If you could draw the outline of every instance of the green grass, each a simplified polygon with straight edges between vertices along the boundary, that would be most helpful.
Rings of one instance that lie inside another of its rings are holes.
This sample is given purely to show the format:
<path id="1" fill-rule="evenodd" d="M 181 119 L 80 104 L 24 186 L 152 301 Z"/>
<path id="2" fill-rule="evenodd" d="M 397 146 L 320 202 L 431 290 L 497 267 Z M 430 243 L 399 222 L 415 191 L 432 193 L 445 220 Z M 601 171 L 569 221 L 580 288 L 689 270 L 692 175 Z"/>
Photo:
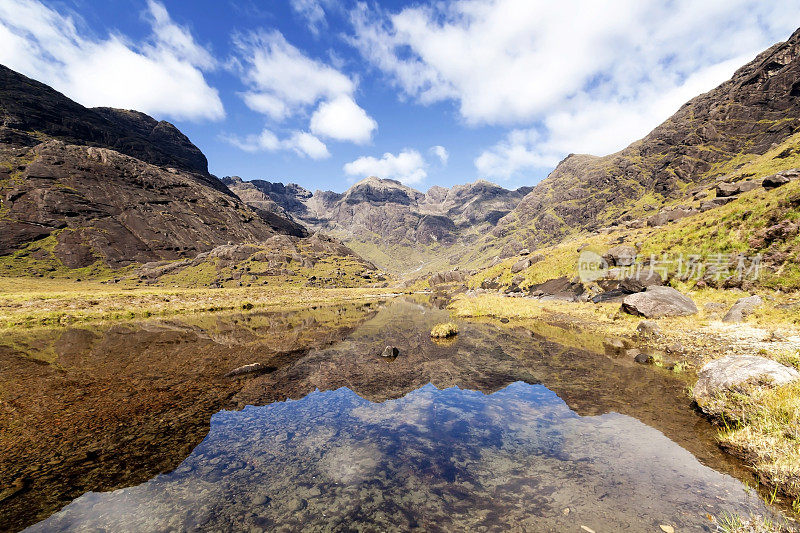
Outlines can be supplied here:
<path id="1" fill-rule="evenodd" d="M 65 279 L 110 279 L 116 276 L 124 275 L 131 270 L 127 268 L 113 270 L 98 256 L 96 261 L 91 265 L 81 268 L 71 269 L 65 266 L 55 253 L 59 235 L 65 231 L 73 231 L 66 229 L 55 231 L 46 237 L 29 243 L 14 253 L 4 256 L 0 256 L 0 276 L 11 277 L 41 277 Z"/>

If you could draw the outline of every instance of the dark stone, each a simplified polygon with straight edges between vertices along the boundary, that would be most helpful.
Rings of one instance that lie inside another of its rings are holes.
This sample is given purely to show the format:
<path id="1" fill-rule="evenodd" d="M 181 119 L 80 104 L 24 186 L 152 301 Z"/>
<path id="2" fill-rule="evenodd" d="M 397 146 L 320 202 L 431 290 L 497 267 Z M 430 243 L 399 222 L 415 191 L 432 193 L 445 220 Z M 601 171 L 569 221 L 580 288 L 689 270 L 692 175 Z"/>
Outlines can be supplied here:
<path id="1" fill-rule="evenodd" d="M 766 189 L 772 189 L 788 184 L 791 180 L 789 176 L 778 173 L 767 177 L 763 179 L 762 186 Z"/>
<path id="2" fill-rule="evenodd" d="M 529 293 L 533 296 L 542 299 L 553 299 L 571 301 L 577 301 L 581 295 L 585 292 L 585 288 L 580 281 L 571 281 L 564 277 L 549 280 L 540 284 L 534 285 L 529 288 Z"/>

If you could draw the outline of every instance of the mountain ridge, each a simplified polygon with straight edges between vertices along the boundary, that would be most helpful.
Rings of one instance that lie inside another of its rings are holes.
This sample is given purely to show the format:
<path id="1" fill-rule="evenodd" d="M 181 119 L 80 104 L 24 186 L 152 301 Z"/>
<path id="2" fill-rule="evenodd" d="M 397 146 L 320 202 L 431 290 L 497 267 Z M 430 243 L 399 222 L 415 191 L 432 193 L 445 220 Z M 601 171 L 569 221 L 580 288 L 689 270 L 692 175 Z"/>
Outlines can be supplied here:
<path id="1" fill-rule="evenodd" d="M 86 108 L 47 86 L 0 65 L 0 254 L 5 272 L 41 276 L 85 269 L 88 276 L 137 264 L 190 258 L 228 244 L 262 243 L 277 235 L 307 237 L 309 232 L 301 225 L 279 214 L 252 210 L 209 172 L 205 155 L 170 122 L 156 120 L 141 112 L 108 108 Z"/>
<path id="2" fill-rule="evenodd" d="M 395 270 L 412 270 L 433 261 L 443 251 L 449 252 L 451 247 L 468 246 L 476 240 L 482 231 L 491 229 L 501 218 L 511 211 L 531 188 L 527 187 L 510 190 L 484 180 L 448 188 L 434 186 L 424 193 L 395 180 L 369 176 L 359 181 L 342 193 L 318 190 L 313 193 L 298 185 L 256 180 L 247 181 L 235 176 L 221 180 L 250 207 L 272 209 L 278 213 L 283 213 L 315 230 L 327 232 L 341 239 L 367 259 L 384 268 Z M 384 250 L 390 248 L 410 255 L 396 264 L 387 261 Z"/>
<path id="3" fill-rule="evenodd" d="M 604 156 L 570 154 L 520 202 L 519 206 L 499 223 L 494 236 L 499 237 L 514 231 L 524 247 L 532 247 L 552 243 L 575 230 L 596 230 L 606 225 L 643 215 L 645 205 L 657 208 L 670 200 L 680 198 L 683 188 L 723 177 L 734 170 L 732 166 L 764 153 L 772 146 L 784 140 L 800 129 L 800 28 L 784 42 L 775 44 L 738 69 L 730 79 L 717 87 L 686 102 L 670 117 L 645 136 L 618 152 Z M 635 205 L 647 195 L 653 195 L 652 201 L 644 205 Z"/>

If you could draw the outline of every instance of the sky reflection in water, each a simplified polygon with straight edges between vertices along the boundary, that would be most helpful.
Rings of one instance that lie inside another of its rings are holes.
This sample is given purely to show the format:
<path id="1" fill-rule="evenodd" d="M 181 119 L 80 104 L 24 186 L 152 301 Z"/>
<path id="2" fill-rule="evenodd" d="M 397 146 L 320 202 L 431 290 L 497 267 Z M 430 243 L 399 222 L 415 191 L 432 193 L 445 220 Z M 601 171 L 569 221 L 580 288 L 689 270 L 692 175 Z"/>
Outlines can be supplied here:
<path id="1" fill-rule="evenodd" d="M 372 404 L 346 388 L 313 393 L 301 400 L 221 412 L 213 417 L 209 435 L 176 470 L 141 485 L 108 493 L 87 493 L 30 531 L 95 530 L 136 531 L 212 529 L 259 530 L 392 530 L 515 529 L 531 531 L 577 530 L 583 524 L 599 532 L 657 530 L 659 524 L 672 524 L 678 531 L 711 529 L 706 513 L 762 511 L 758 497 L 746 493 L 741 483 L 700 464 L 693 456 L 658 431 L 630 417 L 614 413 L 580 418 L 555 394 L 542 386 L 516 382 L 491 395 L 455 388 L 439 390 L 430 384 L 395 400 Z"/>

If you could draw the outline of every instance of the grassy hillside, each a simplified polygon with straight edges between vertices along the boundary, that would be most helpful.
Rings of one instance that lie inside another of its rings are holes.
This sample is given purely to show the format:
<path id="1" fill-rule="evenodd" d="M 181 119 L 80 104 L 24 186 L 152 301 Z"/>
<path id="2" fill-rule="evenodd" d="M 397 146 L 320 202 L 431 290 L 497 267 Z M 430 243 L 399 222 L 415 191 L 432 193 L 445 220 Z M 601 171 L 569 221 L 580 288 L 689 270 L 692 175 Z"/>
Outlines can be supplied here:
<path id="1" fill-rule="evenodd" d="M 764 268 L 755 286 L 792 291 L 800 289 L 800 179 L 773 190 L 759 188 L 743 194 L 731 203 L 663 226 L 638 229 L 619 228 L 608 233 L 582 233 L 571 236 L 561 243 L 536 250 L 544 259 L 519 274 L 525 279 L 520 285 L 524 288 L 560 276 L 575 277 L 577 273 L 579 250 L 587 249 L 602 253 L 619 241 L 639 245 L 639 258 L 656 258 L 700 255 L 709 260 L 716 260 L 719 254 L 726 256 L 742 253 L 749 257 L 761 254 Z M 737 168 L 732 174 L 733 179 L 760 178 L 782 170 L 800 167 L 800 134 L 794 136 L 760 156 L 749 157 L 748 161 L 736 163 Z M 512 257 L 492 267 L 484 269 L 471 279 L 470 286 L 477 287 L 485 280 L 497 278 L 502 285 L 510 285 L 512 278 L 511 267 L 520 257 Z M 685 205 L 695 207 L 704 201 L 715 196 L 714 187 L 708 184 L 706 193 L 697 198 L 677 198 L 664 205 Z M 671 275 L 676 274 L 677 264 L 668 264 L 668 270 Z"/>

